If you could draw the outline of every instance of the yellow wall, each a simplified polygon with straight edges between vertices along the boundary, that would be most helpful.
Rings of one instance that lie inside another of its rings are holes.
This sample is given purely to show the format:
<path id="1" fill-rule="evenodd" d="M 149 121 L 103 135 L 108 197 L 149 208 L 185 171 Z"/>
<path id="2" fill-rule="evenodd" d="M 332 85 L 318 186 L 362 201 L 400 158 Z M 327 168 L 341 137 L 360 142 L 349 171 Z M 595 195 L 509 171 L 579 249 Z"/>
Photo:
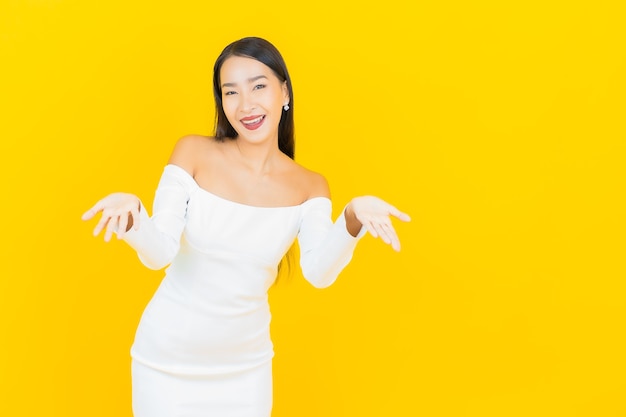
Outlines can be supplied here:
<path id="1" fill-rule="evenodd" d="M 622 1 L 385 1 L 378 4 L 322 0 L 297 7 L 294 1 L 257 2 L 159 1 L 0 0 L 0 145 L 2 153 L 2 272 L 0 276 L 0 416 L 130 416 L 129 348 L 139 317 L 162 275 L 144 268 L 124 243 L 106 244 L 90 235 L 95 222 L 81 223 L 80 214 L 108 191 L 131 190 L 150 202 L 163 166 L 176 139 L 187 133 L 209 134 L 214 123 L 210 75 L 214 59 L 228 42 L 249 35 L 265 36 L 283 52 L 294 79 L 298 161 L 330 179 L 337 213 L 353 194 L 376 193 L 413 215 L 411 224 L 397 224 L 404 248 L 399 254 L 369 236 L 363 239 L 352 262 L 335 286 L 323 291 L 312 289 L 298 275 L 271 290 L 275 360 L 275 416 L 626 416 L 626 342 L 625 190 L 626 122 L 626 14 Z"/>

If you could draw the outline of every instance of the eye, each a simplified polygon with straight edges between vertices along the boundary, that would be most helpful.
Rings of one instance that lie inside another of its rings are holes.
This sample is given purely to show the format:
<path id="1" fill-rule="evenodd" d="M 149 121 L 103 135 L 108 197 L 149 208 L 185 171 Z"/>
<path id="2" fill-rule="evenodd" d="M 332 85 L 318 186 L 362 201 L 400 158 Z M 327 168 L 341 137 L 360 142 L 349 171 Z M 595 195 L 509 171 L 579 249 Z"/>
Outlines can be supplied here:
<path id="1" fill-rule="evenodd" d="M 265 88 L 267 86 L 264 84 L 258 84 L 254 86 L 254 90 L 257 90 Z"/>
<path id="2" fill-rule="evenodd" d="M 237 93 L 234 91 L 227 91 L 222 94 L 226 95 L 224 96 L 233 95 Z"/>

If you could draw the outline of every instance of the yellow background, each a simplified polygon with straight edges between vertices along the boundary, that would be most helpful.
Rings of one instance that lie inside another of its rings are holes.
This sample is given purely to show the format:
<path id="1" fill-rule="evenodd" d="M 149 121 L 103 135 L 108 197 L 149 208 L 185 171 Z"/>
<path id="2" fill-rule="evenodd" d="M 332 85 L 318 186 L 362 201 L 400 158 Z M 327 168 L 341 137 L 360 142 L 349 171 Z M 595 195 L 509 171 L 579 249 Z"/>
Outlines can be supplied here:
<path id="1" fill-rule="evenodd" d="M 316 291 L 297 274 L 271 290 L 275 350 L 275 416 L 626 416 L 625 150 L 626 146 L 626 15 L 623 1 L 423 1 L 345 2 L 324 0 L 300 5 L 293 1 L 274 2 L 19 0 L 0 0 L 0 133 L 2 189 L 2 271 L 0 281 L 0 416 L 130 416 L 129 349 L 138 319 L 163 274 L 145 269 L 125 243 L 106 244 L 90 235 L 95 222 L 80 222 L 81 213 L 110 191 L 133 191 L 150 203 L 163 166 L 177 138 L 188 133 L 210 134 L 213 125 L 212 64 L 224 45 L 249 34 L 268 38 L 282 51 L 293 77 L 298 162 L 327 176 L 333 192 L 336 214 L 353 195 L 378 194 L 412 215 L 411 224 L 396 224 L 404 247 L 399 254 L 368 235 L 361 241 L 353 260 L 333 288 Z"/>

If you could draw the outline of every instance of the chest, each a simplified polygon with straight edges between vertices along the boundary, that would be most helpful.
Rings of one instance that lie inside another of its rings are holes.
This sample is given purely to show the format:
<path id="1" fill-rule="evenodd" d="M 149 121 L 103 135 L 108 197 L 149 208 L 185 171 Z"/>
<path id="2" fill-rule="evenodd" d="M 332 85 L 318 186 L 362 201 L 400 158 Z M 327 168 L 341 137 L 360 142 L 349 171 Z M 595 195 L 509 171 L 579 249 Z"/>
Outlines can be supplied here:
<path id="1" fill-rule="evenodd" d="M 187 241 L 195 248 L 201 251 L 212 252 L 228 252 L 245 258 L 249 257 L 274 263 L 278 262 L 293 243 L 298 233 L 300 222 L 300 206 L 272 207 L 259 207 L 242 204 L 221 198 L 204 190 L 200 189 L 189 200 L 187 210 L 187 219 L 184 233 Z"/>
<path id="2" fill-rule="evenodd" d="M 207 190 L 214 195 L 222 196 L 229 201 L 257 207 L 286 207 L 300 204 L 308 198 L 307 188 L 300 175 L 293 170 L 277 170 L 263 174 L 256 174 L 241 166 L 236 169 L 227 165 L 227 159 L 205 165 L 203 170 L 197 172 L 194 176 L 195 181 L 203 190 Z"/>

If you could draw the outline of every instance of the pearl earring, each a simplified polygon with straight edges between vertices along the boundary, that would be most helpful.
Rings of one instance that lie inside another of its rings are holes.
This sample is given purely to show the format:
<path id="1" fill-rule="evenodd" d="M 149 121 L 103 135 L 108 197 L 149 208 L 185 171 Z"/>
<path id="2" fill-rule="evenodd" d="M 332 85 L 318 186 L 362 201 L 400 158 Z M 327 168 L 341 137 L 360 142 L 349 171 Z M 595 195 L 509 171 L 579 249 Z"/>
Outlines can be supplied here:
<path id="1" fill-rule="evenodd" d="M 283 107 L 284 111 L 288 111 L 289 109 L 290 108 L 288 104 L 285 104 Z"/>

